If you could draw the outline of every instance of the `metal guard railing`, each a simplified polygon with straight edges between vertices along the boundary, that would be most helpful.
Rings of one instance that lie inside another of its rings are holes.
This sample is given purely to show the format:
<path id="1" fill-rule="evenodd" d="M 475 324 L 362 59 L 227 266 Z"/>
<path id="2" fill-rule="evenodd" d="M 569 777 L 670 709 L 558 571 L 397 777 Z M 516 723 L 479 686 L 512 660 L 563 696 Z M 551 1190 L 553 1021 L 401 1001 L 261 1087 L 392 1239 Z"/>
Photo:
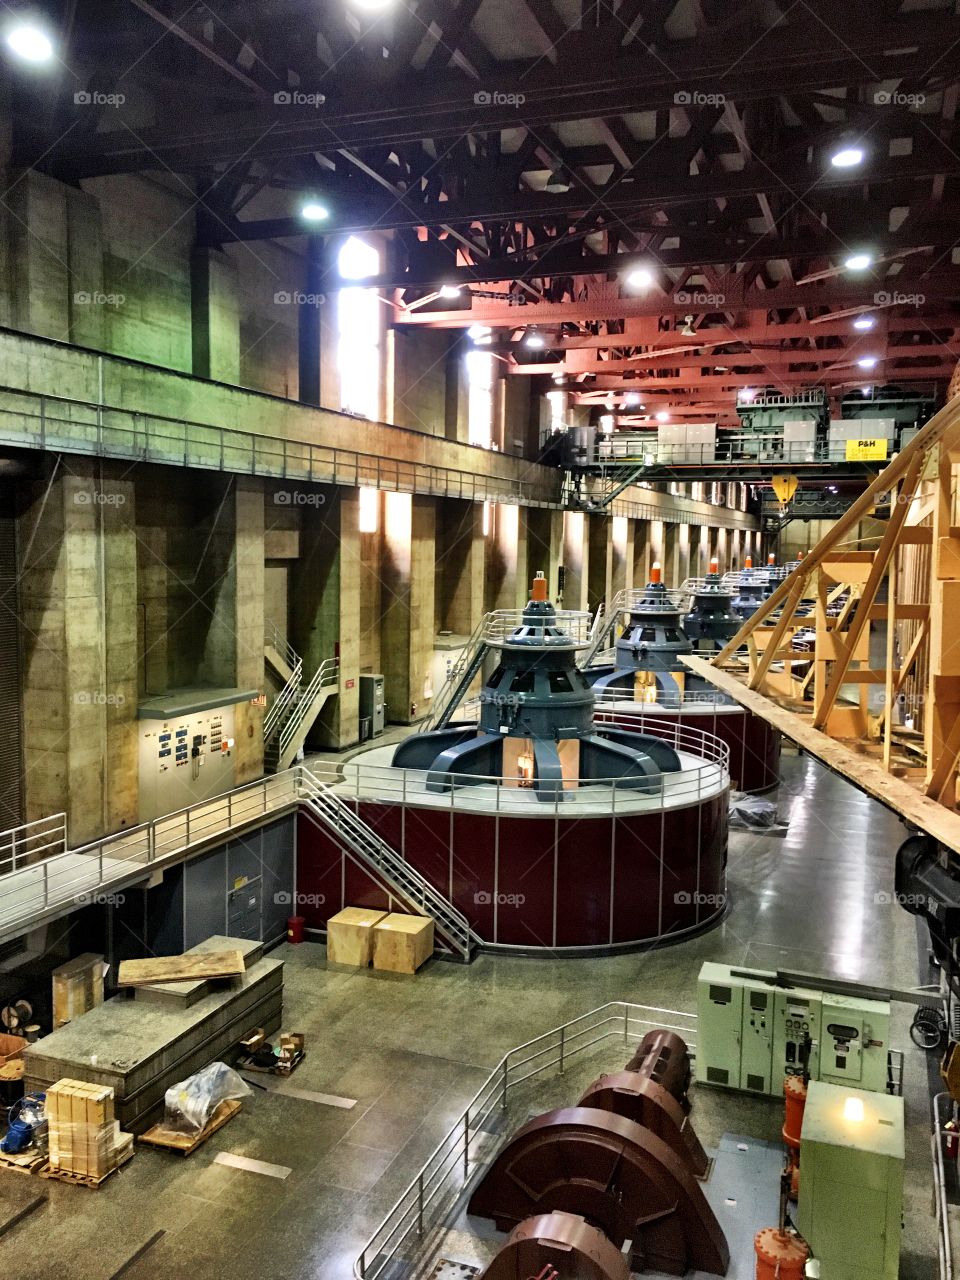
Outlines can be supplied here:
<path id="1" fill-rule="evenodd" d="M 524 609 L 496 610 L 486 614 L 481 625 L 481 640 L 488 645 L 502 645 L 508 642 L 512 633 L 518 629 L 535 638 L 557 629 L 561 630 L 578 646 L 589 644 L 594 620 L 590 612 L 557 609 L 554 617 L 544 620 L 544 625 L 532 624 L 524 620 Z"/>
<path id="2" fill-rule="evenodd" d="M 148 868 L 195 847 L 228 835 L 230 830 L 297 804 L 296 773 L 291 771 L 269 777 L 93 842 L 20 866 L 11 878 L 0 877 L 0 930 L 9 936 L 32 925 L 41 914 L 60 908 L 68 910 L 95 900 L 97 895 L 136 875 L 140 867 Z"/>
<path id="3" fill-rule="evenodd" d="M 614 1040 L 626 1047 L 651 1027 L 666 1027 L 679 1033 L 691 1049 L 695 1048 L 696 1014 L 612 1001 L 510 1050 L 496 1066 L 466 1108 L 374 1232 L 353 1266 L 354 1280 L 380 1280 L 394 1274 L 396 1260 L 409 1245 L 419 1241 L 436 1225 L 481 1171 L 497 1144 L 490 1142 L 496 1116 L 506 1110 L 511 1092 L 530 1080 L 555 1072 L 562 1075 L 567 1064 L 599 1045 Z"/>
<path id="4" fill-rule="evenodd" d="M 40 859 L 62 852 L 66 849 L 66 813 L 58 813 L 0 832 L 0 876 Z"/>
<path id="5" fill-rule="evenodd" d="M 682 753 L 699 758 L 699 764 L 686 763 L 681 773 L 661 773 L 651 778 L 652 791 L 639 791 L 627 780 L 567 779 L 568 785 L 550 801 L 539 799 L 531 788 L 522 788 L 498 775 L 447 774 L 448 790 L 427 793 L 425 787 L 427 771 L 364 763 L 361 757 L 345 762 L 341 768 L 314 762 L 311 769 L 318 779 L 336 787 L 341 796 L 354 802 L 438 807 L 445 806 L 469 813 L 474 808 L 486 814 L 520 814 L 530 817 L 533 805 L 538 816 L 561 815 L 574 816 L 578 810 L 595 811 L 598 786 L 607 789 L 611 814 L 636 812 L 652 805 L 675 807 L 690 806 L 722 791 L 729 783 L 729 747 L 714 735 L 688 724 L 668 723 L 647 726 L 644 712 L 598 708 L 594 722 L 650 733 Z M 478 707 L 477 699 L 464 704 L 464 711 Z M 650 706 L 649 716 L 656 717 L 656 707 Z M 474 800 L 480 788 L 482 797 Z"/>
<path id="6" fill-rule="evenodd" d="M 229 428 L 0 386 L 0 441 L 20 448 L 34 448 L 264 476 L 293 481 L 350 486 L 460 498 L 465 500 L 556 506 L 560 499 L 560 474 L 541 467 L 542 478 L 526 467 L 531 478 L 523 480 L 458 470 L 430 463 L 362 453 L 343 448 Z"/>

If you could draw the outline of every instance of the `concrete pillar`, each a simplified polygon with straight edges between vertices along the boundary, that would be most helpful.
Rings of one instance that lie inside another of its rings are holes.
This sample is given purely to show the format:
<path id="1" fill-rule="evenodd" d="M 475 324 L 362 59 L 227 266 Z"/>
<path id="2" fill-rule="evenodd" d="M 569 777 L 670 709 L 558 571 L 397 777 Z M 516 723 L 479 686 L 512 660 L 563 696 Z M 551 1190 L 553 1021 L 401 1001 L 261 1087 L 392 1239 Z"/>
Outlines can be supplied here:
<path id="1" fill-rule="evenodd" d="M 236 654 L 236 687 L 262 689 L 264 685 L 264 643 L 265 531 L 263 486 L 261 481 L 240 476 L 235 486 L 235 536 L 232 569 L 237 586 L 234 596 L 234 623 Z M 237 786 L 256 779 L 263 775 L 263 708 L 246 701 L 236 705 L 235 713 L 235 779 Z"/>
<path id="2" fill-rule="evenodd" d="M 528 570 L 531 579 L 537 571 L 543 572 L 548 581 L 548 595 L 551 600 L 555 599 L 557 590 L 558 570 L 563 555 L 563 512 L 547 508 L 527 508 Z"/>
<path id="3" fill-rule="evenodd" d="M 728 566 L 730 553 L 729 529 L 722 527 L 717 531 L 716 550 L 716 555 L 719 561 L 721 572 L 725 572 Z"/>
<path id="4" fill-rule="evenodd" d="M 678 583 L 691 576 L 690 563 L 690 524 L 678 525 L 678 546 L 677 550 L 678 564 Z"/>
<path id="5" fill-rule="evenodd" d="M 497 505 L 489 542 L 488 567 L 489 584 L 488 597 L 491 609 L 520 609 L 528 602 L 531 573 L 528 567 L 527 508 L 514 505 Z"/>
<path id="6" fill-rule="evenodd" d="M 323 263 L 323 237 L 314 235 L 307 238 L 307 257 L 303 296 L 298 306 L 299 342 L 299 400 L 303 403 L 316 406 L 321 405 L 321 308 L 317 301 L 321 295 L 324 270 Z"/>
<path id="7" fill-rule="evenodd" d="M 69 336 L 72 343 L 94 349 L 112 349 L 111 319 L 121 313 L 128 302 L 122 293 L 107 295 L 104 286 L 104 243 L 102 217 L 98 199 L 82 191 L 67 187 L 66 196 L 68 227 L 68 251 L 69 283 L 67 300 L 69 320 Z"/>
<path id="8" fill-rule="evenodd" d="M 562 604 L 565 609 L 578 611 L 587 609 L 589 561 L 590 550 L 588 517 L 582 512 L 567 511 L 563 513 L 563 557 L 564 579 Z"/>
<path id="9" fill-rule="evenodd" d="M 652 558 L 650 552 L 651 532 L 650 528 L 651 522 L 644 519 L 635 521 L 634 538 L 634 563 L 633 570 L 634 586 L 640 588 L 645 587 L 649 580 Z"/>
<path id="10" fill-rule="evenodd" d="M 589 531 L 589 551 L 586 578 L 588 582 L 587 599 L 585 608 L 593 612 L 606 596 L 607 576 L 607 549 L 611 516 L 587 516 L 586 520 Z"/>
<path id="11" fill-rule="evenodd" d="M 482 616 L 484 609 L 485 538 L 483 532 L 483 504 L 452 499 L 438 501 L 437 514 L 437 556 L 436 609 L 437 631 L 448 630 L 457 635 L 470 635 Z"/>
<path id="12" fill-rule="evenodd" d="M 663 580 L 670 588 L 676 588 L 682 580 L 682 572 L 679 560 L 679 537 L 678 526 L 674 523 L 664 523 L 664 549 L 662 558 L 663 574 Z"/>
<path id="13" fill-rule="evenodd" d="M 649 549 L 648 570 L 655 562 L 659 562 L 665 571 L 665 529 L 664 522 L 660 520 L 650 520 L 649 525 Z"/>
<path id="14" fill-rule="evenodd" d="M 624 569 L 624 588 L 629 591 L 635 586 L 636 539 L 640 522 L 628 517 L 623 551 Z"/>
<path id="15" fill-rule="evenodd" d="M 190 258 L 193 372 L 197 376 L 233 384 L 240 381 L 240 325 L 237 271 L 236 263 L 219 249 L 197 247 Z"/>
<path id="16" fill-rule="evenodd" d="M 25 796 L 28 821 L 62 811 L 67 813 L 69 842 L 78 844 L 137 822 L 137 742 L 136 543 L 132 481 L 101 474 L 97 463 L 73 460 L 73 474 L 58 476 L 45 492 L 38 491 L 21 525 L 22 571 L 20 602 L 23 632 L 23 699 L 25 723 Z"/>
<path id="17" fill-rule="evenodd" d="M 13 326 L 24 331 L 60 340 L 69 340 L 69 316 L 70 278 L 66 189 L 54 179 L 33 169 L 19 175 L 4 201 L 9 211 L 10 252 L 9 265 Z"/>
<path id="18" fill-rule="evenodd" d="M 359 736 L 359 704 L 361 559 L 358 514 L 358 489 L 330 489 L 318 491 L 322 504 L 304 507 L 301 528 L 301 555 L 293 574 L 291 597 L 291 639 L 294 649 L 303 656 L 305 673 L 310 679 L 324 660 L 340 654 L 339 695 L 328 699 L 307 740 L 309 749 L 340 749 L 357 743 Z"/>
<path id="19" fill-rule="evenodd" d="M 605 596 L 608 607 L 616 594 L 627 587 L 628 562 L 633 570 L 627 554 L 629 529 L 630 522 L 627 517 L 613 516 L 608 523 Z"/>
<path id="20" fill-rule="evenodd" d="M 434 642 L 436 530 L 434 499 L 400 493 L 387 493 L 385 497 L 382 636 L 386 699 L 389 720 L 407 725 L 428 715 L 434 690 L 430 684 Z"/>

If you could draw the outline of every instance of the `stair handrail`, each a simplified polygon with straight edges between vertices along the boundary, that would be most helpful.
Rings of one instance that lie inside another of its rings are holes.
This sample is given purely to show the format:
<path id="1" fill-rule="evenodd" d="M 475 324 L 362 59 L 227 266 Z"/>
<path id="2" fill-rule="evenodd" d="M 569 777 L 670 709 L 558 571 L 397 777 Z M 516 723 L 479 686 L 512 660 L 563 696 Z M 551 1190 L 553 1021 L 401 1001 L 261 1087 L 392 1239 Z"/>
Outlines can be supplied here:
<path id="1" fill-rule="evenodd" d="M 291 674 L 277 695 L 264 717 L 263 734 L 264 744 L 267 745 L 273 738 L 285 717 L 289 708 L 296 698 L 302 683 L 303 661 L 272 619 L 264 619 L 264 645 L 274 648 L 290 670 Z"/>
<path id="2" fill-rule="evenodd" d="M 264 636 L 265 644 L 274 648 L 279 654 L 288 667 L 292 668 L 298 664 L 302 664 L 302 659 L 274 620 L 265 617 L 264 624 Z"/>
<path id="3" fill-rule="evenodd" d="M 278 758 L 281 760 L 291 741 L 307 716 L 317 696 L 322 688 L 337 683 L 340 663 L 339 657 L 327 658 L 321 663 L 308 685 L 299 689 L 282 724 L 280 731 L 278 745 Z"/>
<path id="4" fill-rule="evenodd" d="M 446 679 L 438 692 L 433 699 L 431 713 L 423 728 L 432 729 L 445 714 L 464 674 L 476 655 L 479 646 L 483 641 L 486 613 L 474 629 L 449 671 Z"/>
<path id="5" fill-rule="evenodd" d="M 579 663 L 582 669 L 586 669 L 595 659 L 598 653 L 603 647 L 604 641 L 615 624 L 625 598 L 625 591 L 621 590 L 615 595 L 608 612 L 603 601 L 598 607 L 591 633 L 590 642 Z"/>
<path id="6" fill-rule="evenodd" d="M 470 959 L 472 946 L 478 941 L 466 916 L 370 827 L 330 785 L 322 781 L 302 764 L 297 771 L 299 794 L 320 820 L 335 830 L 361 858 L 374 866 L 399 895 L 420 906 L 436 923 L 440 931 L 466 962 Z"/>

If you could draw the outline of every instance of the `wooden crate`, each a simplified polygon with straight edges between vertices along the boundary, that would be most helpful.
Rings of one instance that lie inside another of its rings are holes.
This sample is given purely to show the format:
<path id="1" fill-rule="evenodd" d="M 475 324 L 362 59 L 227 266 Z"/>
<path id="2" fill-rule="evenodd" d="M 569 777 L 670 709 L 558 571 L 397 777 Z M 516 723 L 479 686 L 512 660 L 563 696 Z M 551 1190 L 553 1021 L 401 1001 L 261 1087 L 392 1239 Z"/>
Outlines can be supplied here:
<path id="1" fill-rule="evenodd" d="M 355 967 L 369 967 L 373 952 L 373 929 L 388 914 L 380 910 L 348 907 L 329 919 L 327 926 L 327 963 Z"/>
<path id="2" fill-rule="evenodd" d="M 412 975 L 432 954 L 434 947 L 434 922 L 431 918 L 393 913 L 380 920 L 375 926 L 373 933 L 373 964 L 375 969 Z"/>
<path id="3" fill-rule="evenodd" d="M 84 953 L 54 970 L 52 976 L 53 1024 L 55 1030 L 103 1003 L 104 979 L 103 975 L 104 959 L 102 955 L 94 953 Z"/>

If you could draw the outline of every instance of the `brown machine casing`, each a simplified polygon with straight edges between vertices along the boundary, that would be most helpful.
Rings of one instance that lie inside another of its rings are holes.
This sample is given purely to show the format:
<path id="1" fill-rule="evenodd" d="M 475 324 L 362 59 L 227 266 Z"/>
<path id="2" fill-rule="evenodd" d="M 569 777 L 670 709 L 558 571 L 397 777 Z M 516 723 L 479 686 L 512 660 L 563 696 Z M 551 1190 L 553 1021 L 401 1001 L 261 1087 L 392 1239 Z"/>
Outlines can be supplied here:
<path id="1" fill-rule="evenodd" d="M 681 1104 L 662 1085 L 633 1071 L 623 1071 L 601 1076 L 591 1084 L 580 1100 L 578 1106 L 606 1110 L 625 1117 L 646 1128 L 660 1138 L 688 1165 L 695 1176 L 701 1177 L 707 1172 L 708 1158 Z"/>
<path id="2" fill-rule="evenodd" d="M 622 1252 L 613 1245 L 601 1231 L 587 1223 L 579 1216 L 563 1212 L 554 1212 L 525 1219 L 514 1229 L 496 1257 L 483 1274 L 481 1280 L 524 1280 L 542 1274 L 549 1266 L 556 1274 L 556 1280 L 629 1280 L 629 1266 Z"/>
<path id="3" fill-rule="evenodd" d="M 626 1067 L 627 1071 L 634 1072 L 657 1083 L 667 1090 L 685 1110 L 689 1110 L 688 1091 L 691 1080 L 691 1069 L 686 1042 L 678 1035 L 666 1029 L 655 1029 L 646 1033 L 632 1058 Z"/>
<path id="4" fill-rule="evenodd" d="M 507 1231 L 528 1217 L 558 1211 L 578 1215 L 600 1230 L 619 1248 L 629 1239 L 633 1241 L 632 1266 L 682 1275 L 688 1268 L 724 1276 L 730 1260 L 725 1237 L 687 1163 L 664 1140 L 632 1120 L 606 1110 L 582 1107 L 556 1110 L 534 1118 L 521 1128 L 501 1151 L 470 1198 L 469 1213 L 494 1220 L 499 1230 Z"/>

